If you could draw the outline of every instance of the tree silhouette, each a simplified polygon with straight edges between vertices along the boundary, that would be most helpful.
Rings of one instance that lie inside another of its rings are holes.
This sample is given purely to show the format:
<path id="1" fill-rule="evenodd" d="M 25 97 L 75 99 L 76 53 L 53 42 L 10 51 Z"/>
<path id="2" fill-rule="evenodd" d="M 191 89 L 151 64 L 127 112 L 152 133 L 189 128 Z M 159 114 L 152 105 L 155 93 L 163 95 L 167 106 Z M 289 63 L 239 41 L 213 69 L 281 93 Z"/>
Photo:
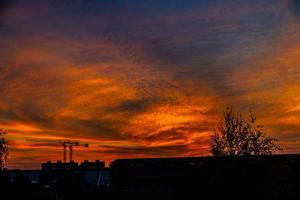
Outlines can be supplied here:
<path id="1" fill-rule="evenodd" d="M 0 169 L 3 169 L 6 163 L 7 158 L 8 154 L 8 150 L 7 143 L 4 137 L 4 133 L 5 134 L 7 133 L 2 129 L 0 129 Z"/>
<path id="2" fill-rule="evenodd" d="M 223 114 L 223 118 L 219 126 L 215 129 L 214 134 L 211 139 L 211 153 L 215 156 L 236 156 L 259 155 L 271 155 L 274 151 L 278 150 L 282 150 L 281 146 L 275 142 L 277 142 L 276 138 L 267 137 L 264 130 L 263 131 L 263 126 L 257 124 L 255 116 L 250 112 L 249 119 L 244 119 L 240 113 L 233 111 L 232 107 L 227 107 Z"/>

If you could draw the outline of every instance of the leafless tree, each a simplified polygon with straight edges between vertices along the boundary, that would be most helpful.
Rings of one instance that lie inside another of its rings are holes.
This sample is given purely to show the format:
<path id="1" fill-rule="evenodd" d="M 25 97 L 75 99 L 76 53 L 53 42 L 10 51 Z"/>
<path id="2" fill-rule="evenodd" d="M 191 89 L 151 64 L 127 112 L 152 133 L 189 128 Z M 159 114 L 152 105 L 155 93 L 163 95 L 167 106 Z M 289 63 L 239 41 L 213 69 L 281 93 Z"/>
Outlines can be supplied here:
<path id="1" fill-rule="evenodd" d="M 5 134 L 7 133 L 2 129 L 0 129 L 0 169 L 3 169 L 5 166 L 7 160 L 8 152 L 8 148 L 7 143 L 4 137 L 4 133 Z"/>
<path id="2" fill-rule="evenodd" d="M 221 121 L 219 126 L 215 129 L 214 134 L 211 139 L 211 153 L 215 156 L 236 156 L 259 155 L 271 155 L 275 151 L 282 150 L 281 145 L 277 144 L 277 139 L 266 136 L 263 126 L 257 124 L 255 116 L 250 112 L 248 119 L 244 119 L 240 113 L 236 112 L 229 106 L 223 113 L 223 118 Z"/>

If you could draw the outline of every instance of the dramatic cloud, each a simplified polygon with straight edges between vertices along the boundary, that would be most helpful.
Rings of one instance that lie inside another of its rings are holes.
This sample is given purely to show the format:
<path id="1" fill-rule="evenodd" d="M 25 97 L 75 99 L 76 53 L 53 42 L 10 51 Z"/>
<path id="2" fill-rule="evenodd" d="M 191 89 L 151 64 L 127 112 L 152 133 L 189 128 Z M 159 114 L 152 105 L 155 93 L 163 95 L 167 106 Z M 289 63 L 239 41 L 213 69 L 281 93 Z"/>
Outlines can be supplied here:
<path id="1" fill-rule="evenodd" d="M 254 110 L 260 122 L 266 125 L 268 133 L 276 137 L 287 147 L 286 152 L 299 152 L 300 88 L 300 42 L 298 10 L 298 1 L 252 0 L 242 2 L 217 0 L 210 1 L 160 0 L 89 0 L 62 1 L 56 0 L 15 0 L 0 3 L 0 127 L 7 129 L 10 148 L 9 167 L 37 168 L 41 161 L 62 159 L 62 149 L 58 141 L 69 139 L 91 144 L 89 148 L 78 147 L 75 151 L 75 160 L 94 159 L 103 159 L 108 162 L 118 158 L 170 156 L 199 156 L 208 154 L 208 140 L 221 112 L 226 105 L 233 105 L 240 111 Z"/>

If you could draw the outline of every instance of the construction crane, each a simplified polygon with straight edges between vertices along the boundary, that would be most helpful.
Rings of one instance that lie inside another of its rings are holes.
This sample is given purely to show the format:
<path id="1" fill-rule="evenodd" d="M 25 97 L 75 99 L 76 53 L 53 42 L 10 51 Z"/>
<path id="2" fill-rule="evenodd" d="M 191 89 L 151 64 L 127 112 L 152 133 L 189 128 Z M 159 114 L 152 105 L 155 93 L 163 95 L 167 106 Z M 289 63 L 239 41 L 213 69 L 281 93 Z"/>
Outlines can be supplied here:
<path id="1" fill-rule="evenodd" d="M 89 144 L 82 144 L 76 141 L 61 141 L 63 142 L 59 142 L 62 144 L 63 148 L 63 162 L 66 163 L 67 161 L 67 147 L 69 147 L 69 161 L 71 162 L 73 159 L 73 147 L 76 146 L 82 146 L 87 148 L 88 146 L 89 148 Z"/>

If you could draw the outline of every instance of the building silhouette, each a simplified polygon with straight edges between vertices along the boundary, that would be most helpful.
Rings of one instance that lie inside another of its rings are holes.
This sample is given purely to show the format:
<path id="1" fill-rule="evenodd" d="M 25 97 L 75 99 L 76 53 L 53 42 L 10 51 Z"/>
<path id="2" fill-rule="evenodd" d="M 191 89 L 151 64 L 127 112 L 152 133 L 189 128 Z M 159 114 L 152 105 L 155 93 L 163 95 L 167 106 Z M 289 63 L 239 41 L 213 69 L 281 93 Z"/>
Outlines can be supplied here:
<path id="1" fill-rule="evenodd" d="M 91 162 L 87 160 L 84 161 L 79 164 L 77 163 L 72 160 L 69 162 L 64 162 L 60 161 L 54 162 L 48 161 L 44 163 L 41 164 L 41 169 L 44 170 L 68 170 L 66 169 L 73 170 L 80 169 L 91 170 L 95 170 L 100 169 L 98 170 L 105 168 L 105 162 L 103 161 L 97 160 L 93 162 Z"/>
<path id="2" fill-rule="evenodd" d="M 167 199 L 171 200 L 176 199 L 245 199 L 295 199 L 300 197 L 300 155 L 274 155 L 272 156 L 225 157 L 174 158 L 134 159 L 122 159 L 113 161 L 110 166 L 112 191 L 115 199 Z"/>
<path id="3" fill-rule="evenodd" d="M 80 163 L 72 162 L 68 163 L 56 162 L 50 162 L 42 163 L 42 170 L 4 170 L 0 171 L 0 188 L 2 193 L 1 200 L 25 199 L 36 200 L 40 199 L 53 200 L 59 199 L 64 200 L 100 199 L 117 200 L 123 200 L 128 199 L 135 200 L 157 200 L 161 199 L 168 200 L 191 199 L 211 200 L 230 199 L 241 199 L 245 200 L 262 199 L 270 200 L 283 199 L 298 199 L 300 195 L 300 155 L 275 155 L 271 156 L 223 157 L 203 157 L 169 158 L 131 159 L 119 159 L 112 162 L 109 168 L 105 167 L 104 162 L 95 160 L 94 162 L 84 161 Z"/>

